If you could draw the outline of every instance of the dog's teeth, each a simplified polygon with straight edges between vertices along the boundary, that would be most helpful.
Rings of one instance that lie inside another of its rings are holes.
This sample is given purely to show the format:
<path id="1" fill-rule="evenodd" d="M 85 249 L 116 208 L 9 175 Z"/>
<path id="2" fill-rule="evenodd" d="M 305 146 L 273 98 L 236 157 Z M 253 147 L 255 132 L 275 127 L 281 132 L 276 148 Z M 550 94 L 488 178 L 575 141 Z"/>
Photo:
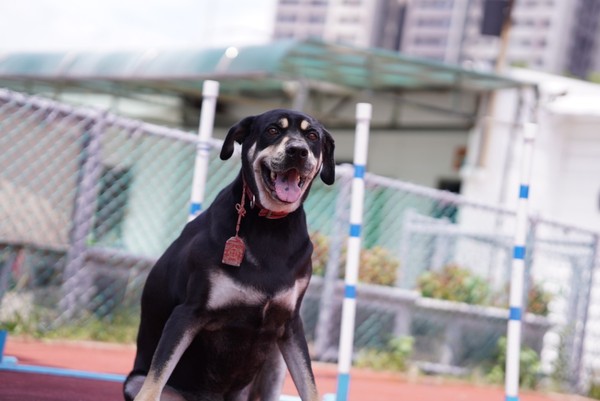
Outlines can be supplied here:
<path id="1" fill-rule="evenodd" d="M 271 175 L 270 176 L 272 181 L 275 181 L 277 177 L 277 174 L 275 172 L 271 172 Z"/>

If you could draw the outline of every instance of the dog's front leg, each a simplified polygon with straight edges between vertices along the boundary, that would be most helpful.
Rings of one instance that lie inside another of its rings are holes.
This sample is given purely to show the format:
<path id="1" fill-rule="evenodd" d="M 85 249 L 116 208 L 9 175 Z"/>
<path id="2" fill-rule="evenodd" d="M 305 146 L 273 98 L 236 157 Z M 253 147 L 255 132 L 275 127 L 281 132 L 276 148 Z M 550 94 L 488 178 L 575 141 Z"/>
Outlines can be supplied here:
<path id="1" fill-rule="evenodd" d="M 297 314 L 287 327 L 284 335 L 279 343 L 279 347 L 291 376 L 302 401 L 318 401 L 319 398 L 311 365 L 311 363 L 302 323 L 299 316 Z"/>
<path id="2" fill-rule="evenodd" d="M 201 321 L 194 319 L 191 306 L 183 305 L 179 305 L 173 311 L 166 323 L 157 347 L 153 356 L 149 372 L 139 392 L 135 398 L 135 401 L 159 401 L 163 390 L 169 378 L 184 352 L 188 347 L 202 326 Z"/>

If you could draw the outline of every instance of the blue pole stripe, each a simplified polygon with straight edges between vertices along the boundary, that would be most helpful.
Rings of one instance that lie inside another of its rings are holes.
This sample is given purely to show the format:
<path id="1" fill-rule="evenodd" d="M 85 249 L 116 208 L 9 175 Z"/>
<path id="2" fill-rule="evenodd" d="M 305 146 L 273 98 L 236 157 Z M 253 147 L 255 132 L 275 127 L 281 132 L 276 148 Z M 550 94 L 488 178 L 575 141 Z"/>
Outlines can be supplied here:
<path id="1" fill-rule="evenodd" d="M 361 233 L 361 225 L 359 224 L 351 224 L 350 227 L 350 236 L 353 237 L 360 237 Z"/>
<path id="2" fill-rule="evenodd" d="M 348 373 L 339 373 L 338 375 L 337 392 L 336 401 L 347 401 L 348 396 L 349 384 L 350 377 Z"/>
<path id="3" fill-rule="evenodd" d="M 518 307 L 510 307 L 509 312 L 509 320 L 520 321 L 522 317 L 522 308 Z"/>
<path id="4" fill-rule="evenodd" d="M 529 195 L 529 186 L 527 185 L 520 185 L 519 192 L 519 198 L 524 199 L 528 199 Z"/>
<path id="5" fill-rule="evenodd" d="M 195 215 L 202 210 L 202 204 L 200 203 L 192 203 L 190 204 L 189 213 L 191 215 Z"/>
<path id="6" fill-rule="evenodd" d="M 517 396 L 509 396 L 507 395 L 505 399 L 505 401 L 519 401 L 519 397 Z"/>
<path id="7" fill-rule="evenodd" d="M 356 286 L 352 285 L 345 285 L 345 298 L 350 299 L 356 299 Z"/>
<path id="8" fill-rule="evenodd" d="M 354 177 L 363 179 L 366 171 L 366 167 L 363 165 L 355 165 L 354 168 Z"/>
<path id="9" fill-rule="evenodd" d="M 525 251 L 525 246 L 515 246 L 514 249 L 513 255 L 514 259 L 524 259 L 525 257 L 526 249 Z"/>

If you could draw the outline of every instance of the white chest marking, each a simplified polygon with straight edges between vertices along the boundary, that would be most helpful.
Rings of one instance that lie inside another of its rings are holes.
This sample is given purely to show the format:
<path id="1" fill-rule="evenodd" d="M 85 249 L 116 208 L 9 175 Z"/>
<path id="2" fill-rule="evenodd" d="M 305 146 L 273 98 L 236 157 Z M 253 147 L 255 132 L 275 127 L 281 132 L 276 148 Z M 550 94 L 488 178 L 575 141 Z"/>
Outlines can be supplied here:
<path id="1" fill-rule="evenodd" d="M 294 310 L 301 292 L 305 289 L 308 283 L 307 279 L 297 280 L 292 287 L 286 288 L 277 292 L 274 296 L 270 297 L 265 293 L 253 287 L 247 286 L 235 281 L 226 274 L 219 272 L 210 274 L 211 288 L 208 299 L 207 306 L 208 310 L 214 310 L 237 304 L 239 305 L 264 306 L 276 305 L 289 310 Z"/>

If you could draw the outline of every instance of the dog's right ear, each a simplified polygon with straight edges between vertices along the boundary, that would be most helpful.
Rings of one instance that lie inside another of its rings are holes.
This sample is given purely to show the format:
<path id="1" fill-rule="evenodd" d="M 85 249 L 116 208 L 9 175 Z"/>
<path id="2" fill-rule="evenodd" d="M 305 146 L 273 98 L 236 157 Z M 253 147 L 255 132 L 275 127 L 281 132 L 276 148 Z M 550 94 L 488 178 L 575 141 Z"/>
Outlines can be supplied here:
<path id="1" fill-rule="evenodd" d="M 221 160 L 227 160 L 232 156 L 234 149 L 234 141 L 241 144 L 244 140 L 250 133 L 251 126 L 255 118 L 254 116 L 250 116 L 243 119 L 239 122 L 230 128 L 226 137 L 223 143 L 220 155 Z"/>

